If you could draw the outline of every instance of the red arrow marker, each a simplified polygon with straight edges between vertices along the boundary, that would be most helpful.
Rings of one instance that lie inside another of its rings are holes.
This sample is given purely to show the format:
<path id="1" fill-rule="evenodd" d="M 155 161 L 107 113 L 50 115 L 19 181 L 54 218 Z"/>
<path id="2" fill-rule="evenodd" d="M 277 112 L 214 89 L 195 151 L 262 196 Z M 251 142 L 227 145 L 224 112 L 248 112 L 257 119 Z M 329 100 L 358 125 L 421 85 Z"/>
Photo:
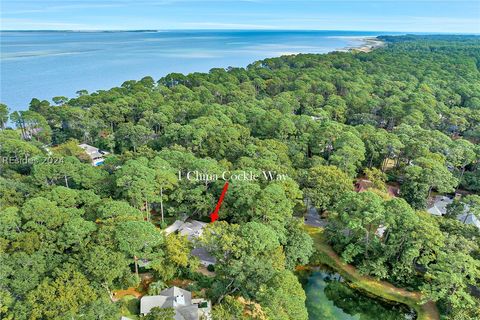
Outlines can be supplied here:
<path id="1" fill-rule="evenodd" d="M 219 217 L 218 213 L 224 198 L 227 191 L 229 185 L 228 181 L 227 181 L 224 186 L 221 193 L 220 197 L 216 206 L 213 212 L 213 213 L 210 214 L 211 221 L 212 223 L 218 219 Z"/>

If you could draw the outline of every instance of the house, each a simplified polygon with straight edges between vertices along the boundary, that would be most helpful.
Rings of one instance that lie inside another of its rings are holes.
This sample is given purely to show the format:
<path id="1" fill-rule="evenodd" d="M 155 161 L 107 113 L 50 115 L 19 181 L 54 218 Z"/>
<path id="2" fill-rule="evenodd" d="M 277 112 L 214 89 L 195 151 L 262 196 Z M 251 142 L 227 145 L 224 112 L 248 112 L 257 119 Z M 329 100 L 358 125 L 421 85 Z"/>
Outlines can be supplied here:
<path id="1" fill-rule="evenodd" d="M 207 267 L 210 265 L 214 265 L 216 262 L 216 258 L 211 255 L 205 248 L 200 246 L 196 246 L 191 252 L 191 255 L 195 256 L 199 258 L 200 262 L 203 266 Z"/>
<path id="2" fill-rule="evenodd" d="M 201 236 L 203 232 L 203 228 L 207 225 L 207 223 L 195 220 L 190 220 L 189 218 L 178 230 L 178 232 L 182 235 L 187 236 L 187 239 L 191 241 L 196 238 L 200 237 Z"/>
<path id="3" fill-rule="evenodd" d="M 355 184 L 355 191 L 358 192 L 363 192 L 368 190 L 369 189 L 374 187 L 373 182 L 369 180 L 365 179 L 358 179 L 356 183 Z M 396 186 L 387 184 L 386 187 L 386 192 L 392 197 L 398 197 L 400 193 L 400 189 Z"/>
<path id="4" fill-rule="evenodd" d="M 176 232 L 182 235 L 186 236 L 189 241 L 193 241 L 201 236 L 203 232 L 203 228 L 207 225 L 207 223 L 191 219 L 187 219 L 186 221 L 177 220 L 171 225 L 167 227 L 164 231 L 166 235 Z M 216 263 L 216 258 L 209 254 L 207 250 L 195 243 L 195 248 L 191 251 L 191 255 L 198 257 L 200 261 L 203 266 L 207 267 Z"/>
<path id="5" fill-rule="evenodd" d="M 203 320 L 210 320 L 212 319 L 211 314 L 211 302 L 207 300 L 203 299 L 192 299 L 192 304 L 194 304 L 198 305 L 199 318 Z"/>
<path id="6" fill-rule="evenodd" d="M 179 228 L 183 225 L 184 221 L 178 220 L 176 220 L 173 224 L 164 229 L 165 234 L 168 235 L 174 232 L 178 231 Z"/>
<path id="7" fill-rule="evenodd" d="M 151 296 L 143 296 L 140 301 L 140 314 L 145 316 L 150 313 L 151 309 L 156 307 L 165 308 L 173 308 L 175 312 L 174 320 L 198 320 L 202 315 L 208 319 L 211 307 L 210 302 L 202 299 L 196 299 L 192 300 L 192 294 L 188 291 L 175 286 L 161 291 L 159 295 Z"/>
<path id="8" fill-rule="evenodd" d="M 45 130 L 42 128 L 36 128 L 26 127 L 24 130 L 23 137 L 26 140 L 30 140 L 34 138 L 32 137 L 35 137 L 43 131 Z"/>
<path id="9" fill-rule="evenodd" d="M 376 229 L 375 233 L 379 238 L 383 238 L 384 235 L 386 230 L 387 230 L 387 227 L 383 225 L 378 225 L 380 226 Z"/>
<path id="10" fill-rule="evenodd" d="M 83 149 L 88 156 L 90 157 L 92 165 L 94 166 L 98 166 L 104 163 L 104 156 L 109 154 L 108 152 L 104 151 L 101 150 L 95 147 L 85 144 L 80 144 L 79 147 Z"/>
<path id="11" fill-rule="evenodd" d="M 446 214 L 448 205 L 453 203 L 454 199 L 444 196 L 436 196 L 433 203 L 427 211 L 428 212 L 433 215 L 442 216 Z M 474 214 L 470 213 L 470 209 L 468 205 L 464 205 L 464 209 L 462 214 L 457 215 L 456 219 L 465 224 L 470 224 L 475 226 L 480 229 L 480 221 Z M 457 200 L 460 197 L 456 195 Z"/>
<path id="12" fill-rule="evenodd" d="M 457 220 L 458 220 L 465 224 L 470 224 L 476 226 L 479 230 L 480 228 L 480 220 L 473 214 L 468 212 L 470 211 L 466 208 L 466 209 L 463 214 L 461 214 L 457 216 Z"/>
<path id="13" fill-rule="evenodd" d="M 167 235 L 174 232 L 177 232 L 188 237 L 186 238 L 191 241 L 192 240 L 199 237 L 203 233 L 203 229 L 208 223 L 190 219 L 188 219 L 184 222 L 180 220 L 176 220 L 173 224 L 167 227 L 164 231 Z"/>
<path id="14" fill-rule="evenodd" d="M 398 197 L 400 195 L 400 191 L 399 187 L 392 185 L 387 185 L 387 193 L 392 197 Z"/>
<path id="15" fill-rule="evenodd" d="M 450 198 L 446 196 L 436 196 L 434 199 L 433 204 L 426 211 L 433 215 L 441 216 L 445 215 L 447 212 L 447 206 L 452 203 L 453 203 L 453 199 Z"/>
<path id="16" fill-rule="evenodd" d="M 358 192 L 362 192 L 366 191 L 370 188 L 371 188 L 373 184 L 370 180 L 364 179 L 358 179 L 355 185 L 355 191 Z"/>

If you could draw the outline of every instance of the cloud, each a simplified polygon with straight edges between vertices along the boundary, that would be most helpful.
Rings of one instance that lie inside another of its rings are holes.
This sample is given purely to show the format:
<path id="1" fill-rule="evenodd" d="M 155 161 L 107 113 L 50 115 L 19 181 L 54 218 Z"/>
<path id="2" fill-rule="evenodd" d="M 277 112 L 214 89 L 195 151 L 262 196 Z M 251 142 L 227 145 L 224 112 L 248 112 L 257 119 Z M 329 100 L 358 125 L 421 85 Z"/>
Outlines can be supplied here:
<path id="1" fill-rule="evenodd" d="M 461 32 L 480 32 L 477 13 L 480 8 L 479 1 L 449 1 L 419 0 L 415 1 L 379 0 L 362 1 L 358 0 L 303 0 L 299 1 L 285 0 L 141 0 L 134 1 L 127 0 L 2 0 L 1 22 L 1 29 L 80 29 L 84 30 L 103 29 L 236 29 L 293 29 L 403 31 L 436 32 L 440 31 Z M 426 6 L 421 3 L 431 3 Z"/>
<path id="2" fill-rule="evenodd" d="M 71 10 L 88 9 L 109 8 L 120 7 L 124 5 L 120 3 L 114 4 L 116 3 L 80 3 L 76 4 L 72 3 L 73 4 L 59 5 L 54 5 L 48 6 L 48 5 L 36 8 L 29 9 L 7 10 L 2 10 L 2 15 L 13 15 L 33 13 L 46 13 L 63 12 Z"/>
<path id="3" fill-rule="evenodd" d="M 80 30 L 99 29 L 103 29 L 100 27 L 77 23 L 70 23 L 47 21 L 39 21 L 31 19 L 11 18 L 3 18 L 2 21 L 2 28 L 3 30 L 3 25 L 7 25 L 9 30 L 44 30 L 48 29 L 63 30 Z"/>

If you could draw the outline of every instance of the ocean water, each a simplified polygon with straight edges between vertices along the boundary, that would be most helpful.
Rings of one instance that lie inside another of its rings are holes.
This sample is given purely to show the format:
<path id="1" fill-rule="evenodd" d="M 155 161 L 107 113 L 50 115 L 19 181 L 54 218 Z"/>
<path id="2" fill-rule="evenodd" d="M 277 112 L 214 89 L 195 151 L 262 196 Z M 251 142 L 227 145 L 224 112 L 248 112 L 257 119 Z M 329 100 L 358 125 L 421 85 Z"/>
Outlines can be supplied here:
<path id="1" fill-rule="evenodd" d="M 361 36 L 375 36 L 381 34 L 374 32 L 319 31 L 157 31 L 115 32 L 1 31 L 0 36 L 0 101 L 8 105 L 11 110 L 26 110 L 32 98 L 45 99 L 49 100 L 55 96 L 74 97 L 78 90 L 85 89 L 91 92 L 121 85 L 125 80 L 140 79 L 145 76 L 151 76 L 156 80 L 170 72 L 205 72 L 215 67 L 244 67 L 256 60 L 288 54 L 303 53 L 324 53 L 362 44 Z"/>

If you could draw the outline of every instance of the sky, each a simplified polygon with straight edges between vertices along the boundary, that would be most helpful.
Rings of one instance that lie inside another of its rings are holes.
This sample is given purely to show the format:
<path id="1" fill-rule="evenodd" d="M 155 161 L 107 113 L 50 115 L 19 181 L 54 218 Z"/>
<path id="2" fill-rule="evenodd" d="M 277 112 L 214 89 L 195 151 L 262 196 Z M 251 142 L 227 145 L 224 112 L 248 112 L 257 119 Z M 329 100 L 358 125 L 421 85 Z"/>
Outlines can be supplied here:
<path id="1" fill-rule="evenodd" d="M 140 30 L 151 29 L 160 30 L 183 29 L 262 29 L 337 30 L 467 33 L 480 33 L 480 0 L 461 1 L 425 0 L 420 1 L 388 0 L 364 1 L 282 0 L 223 0 L 209 1 L 187 0 L 48 0 L 0 0 L 0 30 Z"/>

